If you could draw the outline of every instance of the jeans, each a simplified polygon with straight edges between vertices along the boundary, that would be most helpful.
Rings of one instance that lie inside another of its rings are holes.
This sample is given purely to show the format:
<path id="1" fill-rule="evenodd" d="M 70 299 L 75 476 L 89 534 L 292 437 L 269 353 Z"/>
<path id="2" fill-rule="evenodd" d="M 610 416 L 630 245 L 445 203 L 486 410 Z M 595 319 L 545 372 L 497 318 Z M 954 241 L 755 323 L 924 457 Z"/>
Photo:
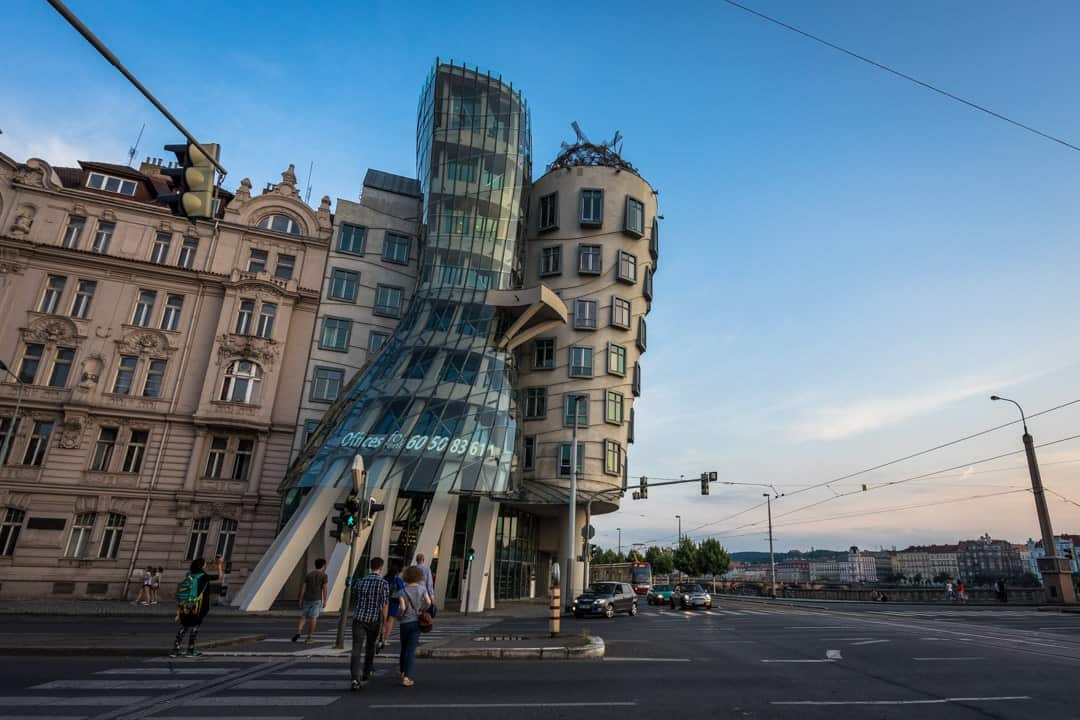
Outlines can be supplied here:
<path id="1" fill-rule="evenodd" d="M 351 678 L 356 681 L 366 680 L 372 672 L 377 639 L 381 633 L 381 619 L 373 622 L 363 622 L 354 620 L 352 627 L 352 645 L 350 665 Z M 361 676 L 361 654 L 363 650 L 363 668 Z"/>
<path id="2" fill-rule="evenodd" d="M 400 652 L 399 671 L 411 679 L 416 650 L 419 642 L 420 634 L 420 629 L 417 621 L 399 623 L 400 641 L 401 648 Z"/>

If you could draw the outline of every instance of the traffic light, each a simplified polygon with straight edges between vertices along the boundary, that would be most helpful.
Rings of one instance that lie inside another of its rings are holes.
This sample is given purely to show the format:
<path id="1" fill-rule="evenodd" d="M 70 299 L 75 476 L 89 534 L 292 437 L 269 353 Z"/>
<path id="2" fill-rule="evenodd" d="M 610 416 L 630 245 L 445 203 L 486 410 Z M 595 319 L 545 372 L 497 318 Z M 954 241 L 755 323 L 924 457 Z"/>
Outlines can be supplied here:
<path id="1" fill-rule="evenodd" d="M 176 167 L 162 168 L 162 174 L 172 179 L 175 193 L 159 196 L 158 201 L 168 205 L 172 214 L 193 219 L 213 217 L 213 200 L 215 182 L 214 165 L 195 145 L 184 143 L 163 146 L 166 151 L 174 153 L 177 158 Z M 219 155 L 219 144 L 202 144 L 216 161 Z"/>
<path id="2" fill-rule="evenodd" d="M 358 523 L 358 516 L 361 510 L 361 503 L 358 496 L 355 492 L 351 492 L 347 497 L 343 505 L 342 515 L 345 526 L 351 529 L 356 527 Z"/>
<path id="3" fill-rule="evenodd" d="M 364 504 L 363 511 L 360 513 L 362 525 L 366 526 L 371 525 L 374 521 L 376 514 L 384 510 L 385 506 L 372 497 L 367 500 Z"/>
<path id="4" fill-rule="evenodd" d="M 475 555 L 475 551 L 474 548 L 470 547 L 467 552 L 467 562 L 471 563 L 474 559 Z"/>
<path id="5" fill-rule="evenodd" d="M 346 542 L 346 536 L 348 532 L 346 522 L 346 503 L 336 503 L 334 506 L 335 511 L 337 511 L 337 514 L 330 519 L 336 528 L 329 533 L 329 535 L 340 542 Z"/>
<path id="6" fill-rule="evenodd" d="M 641 499 L 648 499 L 648 481 L 646 476 L 641 476 L 639 480 L 639 489 L 638 494 Z"/>
<path id="7" fill-rule="evenodd" d="M 709 485 L 709 474 L 703 472 L 700 477 L 701 485 L 701 495 L 706 496 L 710 494 Z"/>

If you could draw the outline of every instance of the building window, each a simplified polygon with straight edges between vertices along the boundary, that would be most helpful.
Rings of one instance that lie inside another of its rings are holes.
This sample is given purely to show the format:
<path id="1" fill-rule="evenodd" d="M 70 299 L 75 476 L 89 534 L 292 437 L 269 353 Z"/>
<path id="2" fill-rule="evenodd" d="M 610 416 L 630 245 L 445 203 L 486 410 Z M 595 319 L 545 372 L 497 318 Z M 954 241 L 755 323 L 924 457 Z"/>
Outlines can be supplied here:
<path id="1" fill-rule="evenodd" d="M 609 390 L 605 392 L 605 422 L 620 425 L 624 422 L 624 396 L 620 393 Z"/>
<path id="2" fill-rule="evenodd" d="M 480 354 L 464 352 L 454 352 L 447 355 L 440 376 L 440 381 L 471 385 L 475 383 L 479 370 L 482 358 Z"/>
<path id="3" fill-rule="evenodd" d="M 25 512 L 15 508 L 6 508 L 3 522 L 0 526 L 0 556 L 9 557 L 13 555 L 17 542 L 25 517 Z"/>
<path id="4" fill-rule="evenodd" d="M 43 357 L 44 349 L 44 344 L 31 343 L 27 345 L 20 366 L 18 377 L 20 382 L 27 385 L 34 384 L 39 366 Z"/>
<path id="5" fill-rule="evenodd" d="M 121 355 L 112 390 L 113 394 L 124 395 L 130 395 L 138 360 L 137 356 Z"/>
<path id="6" fill-rule="evenodd" d="M 217 550 L 216 554 L 221 556 L 225 562 L 230 562 L 235 543 L 238 527 L 238 521 L 230 518 L 223 518 L 218 536 Z"/>
<path id="7" fill-rule="evenodd" d="M 166 299 L 166 303 L 161 322 L 161 330 L 176 331 L 178 327 L 184 300 L 182 295 L 169 294 Z"/>
<path id="8" fill-rule="evenodd" d="M 271 338 L 273 333 L 274 324 L 276 316 L 277 304 L 264 302 L 260 306 L 258 321 L 255 335 L 264 338 Z"/>
<path id="9" fill-rule="evenodd" d="M 652 268 L 646 266 L 644 271 L 643 294 L 646 300 L 651 302 L 653 298 L 653 273 Z"/>
<path id="10" fill-rule="evenodd" d="M 596 329 L 597 325 L 597 302 L 593 300 L 576 299 L 574 302 L 574 329 Z"/>
<path id="11" fill-rule="evenodd" d="M 636 342 L 637 347 L 641 352 L 645 352 L 647 347 L 647 329 L 645 317 L 639 317 Z"/>
<path id="12" fill-rule="evenodd" d="M 320 425 L 319 420 L 315 419 L 304 420 L 302 435 L 302 447 L 306 447 L 306 446 Z"/>
<path id="13" fill-rule="evenodd" d="M 628 444 L 634 443 L 635 421 L 635 412 L 632 407 L 629 412 L 628 421 L 628 433 L 627 440 Z"/>
<path id="14" fill-rule="evenodd" d="M 332 299 L 340 300 L 352 303 L 356 302 L 360 277 L 359 273 L 338 268 L 333 268 L 331 274 L 328 291 L 328 297 Z"/>
<path id="15" fill-rule="evenodd" d="M 367 228 L 362 226 L 347 224 L 343 224 L 339 232 L 338 243 L 338 251 L 358 255 L 363 255 L 365 250 L 366 236 Z"/>
<path id="16" fill-rule="evenodd" d="M 86 218 L 81 216 L 71 215 L 62 237 L 62 247 L 72 249 L 78 247 L 82 232 L 86 223 Z"/>
<path id="17" fill-rule="evenodd" d="M 432 365 L 437 353 L 435 349 L 426 349 L 414 351 L 402 375 L 402 379 L 416 379 L 421 380 L 426 376 Z"/>
<path id="18" fill-rule="evenodd" d="M 601 274 L 602 270 L 602 248 L 598 245 L 580 245 L 578 254 L 579 264 L 578 271 L 582 274 Z"/>
<path id="19" fill-rule="evenodd" d="M 593 376 L 593 349 L 589 347 L 575 346 L 570 348 L 569 377 L 576 377 L 587 378 Z"/>
<path id="20" fill-rule="evenodd" d="M 274 276 L 279 279 L 288 280 L 292 278 L 294 273 L 296 257 L 294 255 L 278 253 L 274 274 Z"/>
<path id="21" fill-rule="evenodd" d="M 255 306 L 255 300 L 241 299 L 235 329 L 235 334 L 244 335 L 250 334 Z"/>
<path id="22" fill-rule="evenodd" d="M 616 279 L 623 282 L 631 284 L 637 281 L 637 258 L 633 254 L 623 251 L 619 251 L 618 258 L 618 266 Z"/>
<path id="23" fill-rule="evenodd" d="M 612 475 L 621 475 L 623 464 L 623 450 L 620 444 L 616 441 L 608 439 L 604 441 L 605 447 L 605 454 L 604 473 Z"/>
<path id="24" fill-rule="evenodd" d="M 143 387 L 142 395 L 145 397 L 160 397 L 162 392 L 163 382 L 167 361 L 163 359 L 151 359 L 149 364 Z"/>
<path id="25" fill-rule="evenodd" d="M 347 352 L 350 342 L 352 322 L 347 319 L 331 317 L 326 317 L 323 321 L 323 325 L 319 344 L 320 348 Z"/>
<path id="26" fill-rule="evenodd" d="M 555 338 L 540 338 L 533 341 L 533 369 L 553 369 L 555 364 L 555 358 L 556 342 Z"/>
<path id="27" fill-rule="evenodd" d="M 559 449 L 559 475 L 563 477 L 568 477 L 571 473 L 571 443 L 561 443 Z M 585 443 L 579 442 L 577 446 L 576 461 L 576 471 L 578 475 L 584 474 L 585 447 Z"/>
<path id="28" fill-rule="evenodd" d="M 91 470 L 99 472 L 109 472 L 118 436 L 118 428 L 114 427 L 101 427 L 99 433 L 99 437 L 96 443 L 91 465 Z"/>
<path id="29" fill-rule="evenodd" d="M 385 344 L 389 337 L 389 334 L 370 330 L 367 347 L 368 352 L 373 354 L 379 352 Z"/>
<path id="30" fill-rule="evenodd" d="M 145 455 L 149 436 L 149 432 L 145 430 L 133 430 L 132 429 L 122 465 L 122 472 L 129 473 L 136 473 L 140 472 Z"/>
<path id="31" fill-rule="evenodd" d="M 20 418 L 15 418 L 5 415 L 0 418 L 0 448 L 3 448 L 4 438 L 11 438 L 1 459 L 0 457 L 0 466 L 9 464 L 11 454 L 18 431 Z"/>
<path id="32" fill-rule="evenodd" d="M 624 229 L 626 233 L 639 237 L 644 236 L 644 204 L 640 201 L 630 197 L 627 197 L 626 201 Z"/>
<path id="33" fill-rule="evenodd" d="M 525 389 L 525 396 L 524 419 L 541 419 L 546 416 L 547 394 L 547 387 L 534 387 Z"/>
<path id="34" fill-rule="evenodd" d="M 164 264 L 167 262 L 172 239 L 171 233 L 162 232 L 158 232 L 155 237 L 152 247 L 150 261 L 159 264 Z"/>
<path id="35" fill-rule="evenodd" d="M 179 267 L 187 269 L 193 269 L 198 248 L 198 239 L 188 237 L 183 240 L 177 263 Z"/>
<path id="36" fill-rule="evenodd" d="M 581 428 L 588 427 L 588 421 L 589 401 L 587 396 L 581 397 L 577 395 L 567 394 L 564 397 L 564 427 L 573 427 L 575 423 L 575 404 L 576 406 L 576 421 L 577 427 Z M 576 403 L 574 399 L 580 397 Z"/>
<path id="37" fill-rule="evenodd" d="M 73 299 L 70 316 L 77 319 L 87 319 L 89 314 L 93 298 L 96 291 L 96 281 L 78 279 L 76 294 Z"/>
<path id="38" fill-rule="evenodd" d="M 381 285 L 377 285 L 373 313 L 378 316 L 395 317 L 399 317 L 402 310 L 402 300 L 403 292 L 401 288 Z"/>
<path id="39" fill-rule="evenodd" d="M 75 350 L 71 348 L 58 347 L 49 380 L 48 386 L 55 388 L 62 388 L 66 387 L 75 355 Z"/>
<path id="40" fill-rule="evenodd" d="M 135 307 L 132 316 L 131 324 L 135 326 L 144 327 L 149 327 L 154 305 L 156 301 L 156 291 L 140 289 Z"/>
<path id="41" fill-rule="evenodd" d="M 541 277 L 561 274 L 561 247 L 555 246 L 542 248 L 541 253 L 539 273 Z"/>
<path id="42" fill-rule="evenodd" d="M 300 235 L 300 224 L 289 216 L 279 214 L 275 214 L 264 217 L 257 224 L 258 228 L 291 235 Z"/>
<path id="43" fill-rule="evenodd" d="M 631 328 L 631 302 L 625 299 L 613 296 L 611 310 L 611 325 L 625 329 Z"/>
<path id="44" fill-rule="evenodd" d="M 236 360 L 228 366 L 222 388 L 220 399 L 227 402 L 248 403 L 258 403 L 260 396 L 260 392 L 263 373 L 260 366 L 250 361 Z"/>
<path id="45" fill-rule="evenodd" d="M 433 331 L 444 332 L 449 331 L 452 325 L 455 312 L 455 305 L 450 303 L 432 302 L 430 308 L 426 329 L 428 331 Z"/>
<path id="46" fill-rule="evenodd" d="M 658 260 L 659 248 L 658 220 L 654 218 L 652 225 L 652 230 L 650 238 L 649 248 L 650 254 L 654 262 L 654 267 Z"/>
<path id="47" fill-rule="evenodd" d="M 56 314 L 66 283 L 66 276 L 49 275 L 47 279 L 47 283 L 40 303 L 38 312 L 46 314 Z"/>
<path id="48" fill-rule="evenodd" d="M 554 229 L 558 229 L 558 192 L 546 195 L 540 198 L 539 207 L 538 230 L 542 231 Z"/>
<path id="49" fill-rule="evenodd" d="M 231 479 L 238 481 L 247 480 L 251 467 L 254 450 L 255 441 L 251 438 L 240 438 L 237 442 L 236 450 L 234 457 Z"/>
<path id="50" fill-rule="evenodd" d="M 631 388 L 634 396 L 639 397 L 641 393 L 641 385 L 642 379 L 641 377 L 642 373 L 640 363 L 636 362 L 633 367 Z"/>
<path id="51" fill-rule="evenodd" d="M 208 453 L 204 476 L 210 479 L 218 479 L 222 477 L 228 442 L 228 438 L 221 436 L 212 436 L 211 441 L 210 449 Z"/>
<path id="52" fill-rule="evenodd" d="M 99 222 L 97 226 L 92 245 L 91 252 L 98 254 L 107 254 L 111 240 L 115 230 L 115 223 L 105 222 Z"/>
<path id="53" fill-rule="evenodd" d="M 96 520 L 96 512 L 84 512 L 76 515 L 65 552 L 65 556 L 71 558 L 84 558 L 87 550 Z"/>
<path id="54" fill-rule="evenodd" d="M 536 442 L 536 436 L 524 436 L 522 470 L 532 470 L 535 466 Z"/>
<path id="55" fill-rule="evenodd" d="M 247 271 L 250 273 L 259 273 L 265 271 L 268 260 L 268 251 L 259 249 L 251 248 L 250 252 Z"/>
<path id="56" fill-rule="evenodd" d="M 409 261 L 410 249 L 410 238 L 386 231 L 385 235 L 383 253 L 383 260 L 393 263 L 407 265 Z"/>
<path id="57" fill-rule="evenodd" d="M 339 396 L 344 379 L 344 370 L 335 368 L 316 367 L 313 375 L 310 399 L 317 402 L 333 402 Z"/>
<path id="58" fill-rule="evenodd" d="M 194 519 L 185 558 L 188 562 L 204 556 L 207 539 L 209 533 L 210 517 L 203 517 Z"/>
<path id="59" fill-rule="evenodd" d="M 91 172 L 88 176 L 86 187 L 130 196 L 134 196 L 136 191 L 137 185 L 135 181 L 120 178 L 95 172 Z"/>
<path id="60" fill-rule="evenodd" d="M 116 559 L 126 520 L 126 516 L 120 513 L 109 513 L 107 517 L 106 523 L 98 555 L 98 559 Z"/>
<path id="61" fill-rule="evenodd" d="M 609 374 L 625 377 L 626 372 L 626 347 L 621 345 L 610 343 L 608 347 L 607 372 Z"/>
<path id="62" fill-rule="evenodd" d="M 581 190 L 580 224 L 584 225 L 597 226 L 602 225 L 603 213 L 603 191 L 599 189 Z"/>

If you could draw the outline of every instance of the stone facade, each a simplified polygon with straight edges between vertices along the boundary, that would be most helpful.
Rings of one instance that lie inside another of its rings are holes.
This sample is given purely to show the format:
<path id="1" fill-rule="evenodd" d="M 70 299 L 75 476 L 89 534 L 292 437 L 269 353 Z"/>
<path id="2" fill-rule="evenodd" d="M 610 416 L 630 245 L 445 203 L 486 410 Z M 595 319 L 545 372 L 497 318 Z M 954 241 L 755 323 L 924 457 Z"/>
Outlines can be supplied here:
<path id="1" fill-rule="evenodd" d="M 0 596 L 39 596 L 51 594 L 120 597 L 134 571 L 149 565 L 165 567 L 165 588 L 179 580 L 191 557 L 225 554 L 230 562 L 229 586 L 237 587 L 274 537 L 279 521 L 278 486 L 289 462 L 308 351 L 311 345 L 332 222 L 328 197 L 316 211 L 302 202 L 291 165 L 279 182 L 255 197 L 246 178 L 234 195 L 222 192 L 217 220 L 192 223 L 172 216 L 153 200 L 169 189 L 158 163 L 144 163 L 140 169 L 83 161 L 78 168 L 55 168 L 39 158 L 20 163 L 0 154 L 0 350 L 0 357 L 11 370 L 0 383 L 0 439 L 9 428 L 16 403 L 21 405 L 7 458 L 0 468 L 0 578 Z"/>

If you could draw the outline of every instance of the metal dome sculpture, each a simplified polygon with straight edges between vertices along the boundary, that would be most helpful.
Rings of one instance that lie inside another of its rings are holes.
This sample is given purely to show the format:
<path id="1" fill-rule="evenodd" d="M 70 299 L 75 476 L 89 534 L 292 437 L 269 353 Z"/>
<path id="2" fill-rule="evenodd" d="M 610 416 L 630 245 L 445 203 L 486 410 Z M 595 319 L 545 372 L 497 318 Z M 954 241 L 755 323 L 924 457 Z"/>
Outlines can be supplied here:
<path id="1" fill-rule="evenodd" d="M 597 144 L 590 142 L 575 120 L 571 124 L 576 136 L 576 141 L 572 145 L 565 142 L 561 143 L 561 151 L 554 161 L 547 166 L 548 172 L 558 169 L 567 169 L 577 166 L 604 166 L 622 169 L 638 174 L 636 168 L 621 156 L 623 138 L 618 130 L 610 141 Z"/>

